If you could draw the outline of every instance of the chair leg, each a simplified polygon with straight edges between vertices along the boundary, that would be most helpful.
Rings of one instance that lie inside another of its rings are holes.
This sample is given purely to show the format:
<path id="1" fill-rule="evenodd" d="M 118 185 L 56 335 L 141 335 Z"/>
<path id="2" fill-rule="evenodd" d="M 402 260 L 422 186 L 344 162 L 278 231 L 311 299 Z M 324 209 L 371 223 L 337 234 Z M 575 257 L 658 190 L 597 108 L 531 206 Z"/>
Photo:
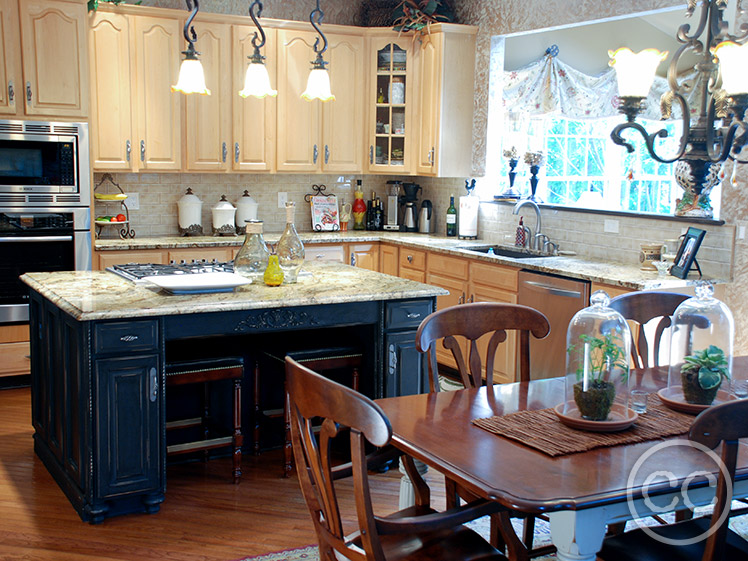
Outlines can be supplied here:
<path id="1" fill-rule="evenodd" d="M 693 510 L 687 508 L 685 509 L 679 510 L 675 512 L 675 521 L 680 522 L 690 520 L 693 518 L 694 514 Z"/>
<path id="2" fill-rule="evenodd" d="M 260 372 L 259 361 L 256 361 L 254 371 L 253 404 L 253 419 L 254 425 L 253 430 L 253 434 L 254 444 L 253 442 L 254 455 L 260 455 L 260 425 L 261 421 L 260 402 Z"/>
<path id="3" fill-rule="evenodd" d="M 533 546 L 535 523 L 535 516 L 528 516 L 524 519 L 523 526 L 523 542 L 525 546 L 528 551 L 532 550 Z"/>
<path id="4" fill-rule="evenodd" d="M 354 367 L 352 371 L 352 388 L 353 390 L 358 392 L 359 390 L 359 371 L 358 367 Z"/>
<path id="5" fill-rule="evenodd" d="M 291 430 L 290 405 L 288 394 L 284 392 L 284 466 L 283 477 L 290 477 L 292 469 L 292 453 Z"/>
<path id="6" fill-rule="evenodd" d="M 210 384 L 206 382 L 207 383 L 203 383 L 203 414 L 202 418 L 203 438 L 207 441 L 210 437 L 210 425 L 212 421 L 210 415 Z M 209 450 L 205 449 L 203 452 L 203 461 L 209 461 Z"/>
<path id="7" fill-rule="evenodd" d="M 235 484 L 239 483 L 241 478 L 242 472 L 241 466 L 243 438 L 241 427 L 241 379 L 234 379 L 234 408 L 233 431 L 233 480 Z"/>

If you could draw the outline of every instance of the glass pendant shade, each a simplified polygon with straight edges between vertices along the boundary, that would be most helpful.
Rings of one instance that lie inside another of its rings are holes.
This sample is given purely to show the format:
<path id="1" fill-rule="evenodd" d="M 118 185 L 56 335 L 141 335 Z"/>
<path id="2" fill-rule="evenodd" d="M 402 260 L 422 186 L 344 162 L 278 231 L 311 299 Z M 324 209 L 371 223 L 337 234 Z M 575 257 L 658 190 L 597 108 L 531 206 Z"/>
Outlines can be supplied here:
<path id="1" fill-rule="evenodd" d="M 746 72 L 746 61 L 748 61 L 748 43 L 740 45 L 731 41 L 725 41 L 720 43 L 714 48 L 712 52 L 719 60 L 722 79 L 722 87 L 728 95 L 748 94 L 748 72 Z"/>
<path id="2" fill-rule="evenodd" d="M 185 94 L 197 93 L 203 95 L 209 95 L 212 93 L 206 87 L 204 71 L 200 61 L 196 58 L 189 57 L 183 60 L 181 65 L 177 84 L 171 87 L 172 92 L 181 92 Z"/>
<path id="3" fill-rule="evenodd" d="M 620 97 L 637 97 L 644 98 L 648 96 L 658 65 L 668 57 L 668 51 L 661 52 L 655 49 L 645 49 L 636 54 L 628 48 L 624 47 L 613 51 L 609 51 L 610 64 L 616 72 Z"/>
<path id="4" fill-rule="evenodd" d="M 245 75 L 244 88 L 239 93 L 240 96 L 245 98 L 249 96 L 253 96 L 257 98 L 263 98 L 267 96 L 276 97 L 278 91 L 271 88 L 269 76 L 267 68 L 263 62 L 250 62 Z"/>
<path id="5" fill-rule="evenodd" d="M 331 91 L 329 72 L 323 68 L 313 68 L 310 72 L 307 83 L 306 89 L 302 94 L 302 98 L 310 101 L 314 99 L 319 99 L 324 102 L 336 100 Z"/>

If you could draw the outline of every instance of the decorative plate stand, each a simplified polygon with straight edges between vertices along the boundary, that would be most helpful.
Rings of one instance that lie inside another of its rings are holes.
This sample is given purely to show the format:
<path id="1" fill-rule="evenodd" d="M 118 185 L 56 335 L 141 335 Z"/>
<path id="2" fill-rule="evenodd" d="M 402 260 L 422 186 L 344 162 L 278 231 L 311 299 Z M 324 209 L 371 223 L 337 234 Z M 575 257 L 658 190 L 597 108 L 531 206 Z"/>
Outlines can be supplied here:
<path id="1" fill-rule="evenodd" d="M 103 227 L 108 226 L 115 226 L 120 227 L 118 234 L 121 239 L 135 238 L 135 231 L 129 228 L 129 210 L 125 202 L 127 196 L 118 184 L 114 182 L 112 175 L 106 172 L 98 184 L 94 187 L 94 198 L 97 205 L 104 204 L 108 211 L 108 205 L 114 203 L 119 204 L 121 209 L 126 217 L 125 221 L 107 221 L 96 218 L 94 221 L 96 238 L 100 237 Z M 103 184 L 106 189 L 105 181 L 119 192 L 107 193 L 98 190 Z"/>

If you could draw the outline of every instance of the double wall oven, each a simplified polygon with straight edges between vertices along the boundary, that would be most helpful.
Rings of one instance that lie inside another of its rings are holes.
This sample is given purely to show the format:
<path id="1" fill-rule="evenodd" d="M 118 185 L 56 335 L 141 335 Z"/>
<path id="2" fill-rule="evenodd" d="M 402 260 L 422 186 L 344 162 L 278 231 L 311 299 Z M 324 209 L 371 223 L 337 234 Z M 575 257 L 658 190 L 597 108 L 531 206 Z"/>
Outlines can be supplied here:
<path id="1" fill-rule="evenodd" d="M 68 270 L 87 270 L 91 268 L 92 249 L 90 227 L 90 174 L 88 148 L 88 124 L 80 123 L 0 120 L 0 324 L 28 321 L 28 292 L 18 277 L 27 272 L 42 272 Z"/>

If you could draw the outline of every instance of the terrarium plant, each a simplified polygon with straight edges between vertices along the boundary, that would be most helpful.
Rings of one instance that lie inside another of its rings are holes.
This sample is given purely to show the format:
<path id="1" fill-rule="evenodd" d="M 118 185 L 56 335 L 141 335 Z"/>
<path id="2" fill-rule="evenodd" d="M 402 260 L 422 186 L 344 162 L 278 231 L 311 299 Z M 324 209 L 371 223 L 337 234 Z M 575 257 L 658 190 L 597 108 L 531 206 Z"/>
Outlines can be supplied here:
<path id="1" fill-rule="evenodd" d="M 627 382 L 629 370 L 628 360 L 622 342 L 622 334 L 619 329 L 612 329 L 601 337 L 597 337 L 586 334 L 579 334 L 580 344 L 568 346 L 567 353 L 582 352 L 582 357 L 576 372 L 576 382 L 573 387 L 574 393 L 574 400 L 582 417 L 589 420 L 603 421 L 607 419 L 616 396 L 616 386 L 613 378 L 619 368 L 622 382 Z"/>
<path id="2" fill-rule="evenodd" d="M 714 400 L 723 380 L 729 380 L 728 361 L 723 350 L 714 345 L 710 345 L 705 349 L 684 357 L 685 362 L 681 368 L 681 378 L 684 397 L 688 403 L 703 405 L 710 405 Z"/>

